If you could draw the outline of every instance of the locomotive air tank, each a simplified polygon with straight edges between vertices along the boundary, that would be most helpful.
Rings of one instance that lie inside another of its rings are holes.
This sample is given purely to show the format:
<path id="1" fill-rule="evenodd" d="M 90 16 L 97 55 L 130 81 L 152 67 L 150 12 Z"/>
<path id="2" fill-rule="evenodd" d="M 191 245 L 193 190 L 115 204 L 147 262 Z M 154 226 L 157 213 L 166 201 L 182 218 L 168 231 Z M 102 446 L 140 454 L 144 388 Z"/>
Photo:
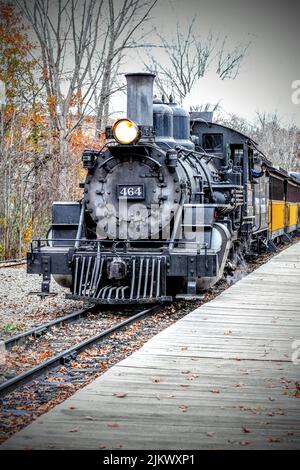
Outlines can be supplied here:
<path id="1" fill-rule="evenodd" d="M 168 104 L 171 108 L 173 112 L 173 136 L 176 142 L 176 144 L 181 146 L 188 150 L 194 150 L 195 146 L 190 139 L 190 117 L 188 112 L 183 108 L 173 101 L 170 95 L 170 101 Z"/>
<path id="2" fill-rule="evenodd" d="M 153 120 L 155 136 L 155 141 L 157 145 L 166 150 L 171 148 L 175 148 L 176 144 L 173 133 L 173 112 L 171 108 L 161 100 L 155 97 L 153 107 Z"/>

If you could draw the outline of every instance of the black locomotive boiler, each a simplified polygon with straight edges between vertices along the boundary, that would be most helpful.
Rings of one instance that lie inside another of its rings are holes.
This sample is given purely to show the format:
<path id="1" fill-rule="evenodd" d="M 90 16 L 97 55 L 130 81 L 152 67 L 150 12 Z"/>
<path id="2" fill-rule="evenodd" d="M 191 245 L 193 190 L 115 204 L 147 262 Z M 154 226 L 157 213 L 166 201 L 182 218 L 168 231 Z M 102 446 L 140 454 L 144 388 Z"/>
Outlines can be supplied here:
<path id="1" fill-rule="evenodd" d="M 118 120 L 106 130 L 107 143 L 102 151 L 85 150 L 82 157 L 83 166 L 88 170 L 81 202 L 53 202 L 52 223 L 47 240 L 33 240 L 27 260 L 28 272 L 43 275 L 41 296 L 50 295 L 50 275 L 61 285 L 70 289 L 69 298 L 104 304 L 132 304 L 166 302 L 175 298 L 194 299 L 217 282 L 223 274 L 225 266 L 234 266 L 243 253 L 249 253 L 253 246 L 269 246 L 273 243 L 269 235 L 269 190 L 271 165 L 250 138 L 230 129 L 209 122 L 200 115 L 191 115 L 173 102 L 167 104 L 153 97 L 154 75 L 143 73 L 127 74 L 127 118 Z M 299 201 L 299 183 L 293 183 L 297 188 L 297 197 Z"/>

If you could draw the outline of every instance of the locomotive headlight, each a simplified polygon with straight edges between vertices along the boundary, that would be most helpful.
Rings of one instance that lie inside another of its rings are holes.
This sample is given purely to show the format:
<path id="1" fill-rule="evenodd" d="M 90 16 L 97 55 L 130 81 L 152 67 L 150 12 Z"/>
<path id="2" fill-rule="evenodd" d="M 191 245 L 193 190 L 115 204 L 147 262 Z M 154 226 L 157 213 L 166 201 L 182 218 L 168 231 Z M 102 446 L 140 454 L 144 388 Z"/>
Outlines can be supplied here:
<path id="1" fill-rule="evenodd" d="M 112 129 L 113 135 L 116 141 L 122 144 L 131 144 L 137 142 L 140 138 L 140 132 L 138 126 L 132 121 L 128 119 L 119 119 L 113 124 Z"/>

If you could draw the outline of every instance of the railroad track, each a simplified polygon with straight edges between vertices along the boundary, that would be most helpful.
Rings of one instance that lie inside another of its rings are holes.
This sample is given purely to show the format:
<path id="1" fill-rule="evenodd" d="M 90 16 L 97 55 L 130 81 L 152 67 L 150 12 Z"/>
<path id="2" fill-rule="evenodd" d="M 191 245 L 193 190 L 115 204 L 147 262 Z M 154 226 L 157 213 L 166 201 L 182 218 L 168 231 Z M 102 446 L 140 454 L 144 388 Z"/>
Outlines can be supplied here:
<path id="1" fill-rule="evenodd" d="M 119 323 L 112 326 L 83 341 L 68 348 L 51 357 L 47 360 L 24 372 L 8 380 L 0 385 L 0 396 L 2 397 L 24 385 L 46 374 L 51 370 L 63 365 L 69 364 L 72 360 L 76 359 L 77 355 L 111 335 L 140 320 L 162 310 L 162 305 L 157 305 L 148 309 L 138 312 Z M 11 338 L 4 342 L 8 349 L 19 342 L 31 336 L 38 335 L 47 330 L 60 323 L 74 321 L 74 319 L 85 315 L 92 310 L 87 308 L 66 316 L 52 321 L 47 324 Z"/>
<path id="2" fill-rule="evenodd" d="M 22 259 L 16 259 L 4 260 L 0 260 L 0 268 L 14 267 L 15 266 L 23 265 L 26 263 L 26 259 L 24 258 L 20 258 Z"/>
<path id="3" fill-rule="evenodd" d="M 10 350 L 12 347 L 25 340 L 32 337 L 35 338 L 39 337 L 44 334 L 52 328 L 64 324 L 68 324 L 88 315 L 90 313 L 95 310 L 95 306 L 84 308 L 78 311 L 73 312 L 70 314 L 57 318 L 47 323 L 38 326 L 31 329 L 27 331 L 11 337 L 4 341 L 4 345 L 6 350 Z"/>

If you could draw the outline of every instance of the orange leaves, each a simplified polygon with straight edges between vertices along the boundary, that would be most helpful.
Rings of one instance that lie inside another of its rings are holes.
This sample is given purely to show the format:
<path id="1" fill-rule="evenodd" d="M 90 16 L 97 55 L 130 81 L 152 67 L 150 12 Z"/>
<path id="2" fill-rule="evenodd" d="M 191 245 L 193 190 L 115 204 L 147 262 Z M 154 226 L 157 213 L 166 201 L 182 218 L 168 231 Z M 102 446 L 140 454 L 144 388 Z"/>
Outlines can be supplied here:
<path id="1" fill-rule="evenodd" d="M 43 81 L 47 81 L 49 78 L 49 74 L 48 69 L 45 65 L 44 67 L 43 65 L 40 78 Z"/>
<path id="2" fill-rule="evenodd" d="M 71 107 L 75 107 L 76 105 L 80 105 L 82 102 L 82 95 L 80 90 L 77 90 L 73 95 L 70 100 L 70 105 Z"/>
<path id="3" fill-rule="evenodd" d="M 53 95 L 49 95 L 51 96 L 47 96 L 47 105 L 49 109 L 50 113 L 51 112 L 55 111 L 55 109 L 57 105 L 57 97 Z"/>
<path id="4" fill-rule="evenodd" d="M 32 238 L 32 220 L 30 219 L 27 226 L 24 231 L 23 234 L 23 239 L 24 243 L 29 244 Z"/>
<path id="5" fill-rule="evenodd" d="M 31 115 L 31 121 L 33 124 L 40 125 L 44 125 L 46 120 L 46 117 L 44 113 L 39 110 L 34 110 Z"/>
<path id="6" fill-rule="evenodd" d="M 50 351 L 46 350 L 44 351 L 40 354 L 40 358 L 43 360 L 49 359 L 48 358 L 52 355 Z"/>
<path id="7" fill-rule="evenodd" d="M 103 145 L 102 139 L 95 141 L 94 136 L 94 129 L 95 123 L 90 123 L 83 119 L 82 123 L 82 127 L 79 127 L 74 130 L 71 135 L 69 145 L 70 143 L 70 151 L 77 155 L 81 154 L 84 149 L 88 147 L 90 148 L 101 149 Z M 72 115 L 69 120 L 72 121 Z"/>
<path id="8" fill-rule="evenodd" d="M 11 5 L 0 5 L 0 77 L 6 84 L 6 89 L 8 104 L 10 104 L 15 100 L 19 100 L 21 95 L 26 91 L 30 91 L 34 82 L 33 77 L 33 71 L 37 61 L 30 56 L 33 46 L 27 37 L 25 28 L 20 19 L 16 14 L 14 7 Z"/>

